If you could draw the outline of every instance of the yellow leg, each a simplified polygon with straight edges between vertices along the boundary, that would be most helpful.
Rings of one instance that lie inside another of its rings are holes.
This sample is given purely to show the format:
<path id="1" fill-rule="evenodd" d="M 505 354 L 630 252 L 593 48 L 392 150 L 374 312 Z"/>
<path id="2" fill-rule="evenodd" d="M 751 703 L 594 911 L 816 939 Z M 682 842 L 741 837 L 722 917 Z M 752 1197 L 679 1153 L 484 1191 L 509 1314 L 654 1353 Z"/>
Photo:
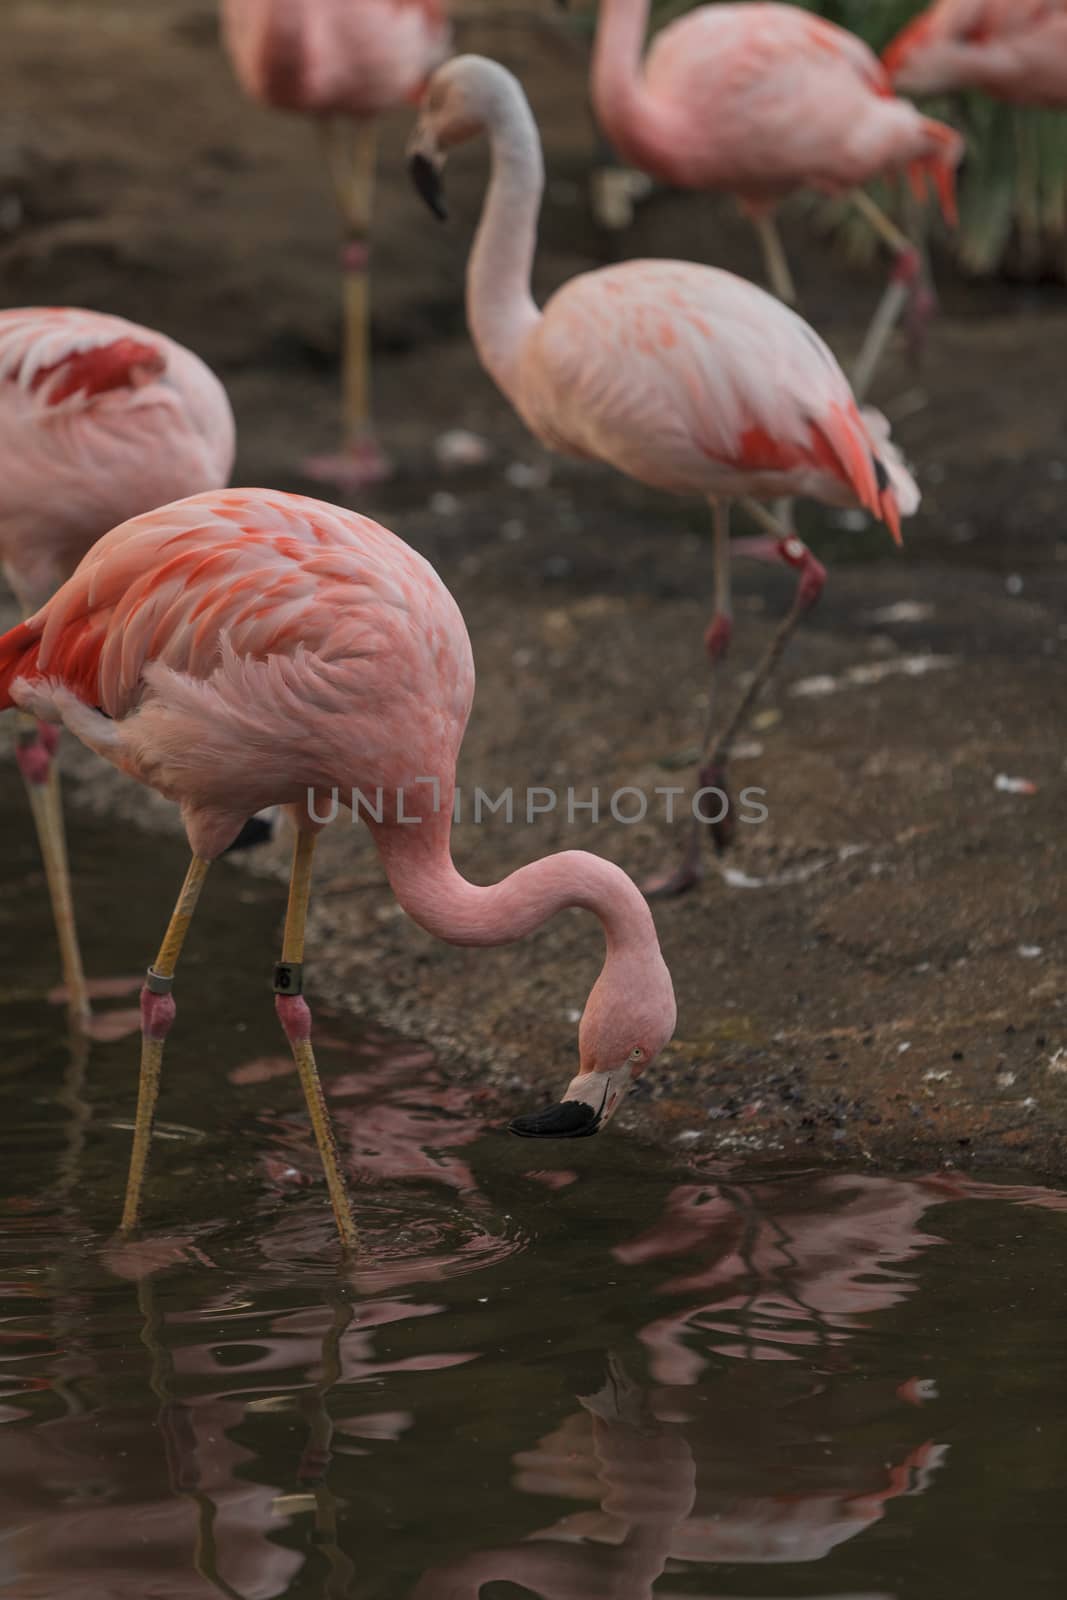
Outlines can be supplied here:
<path id="1" fill-rule="evenodd" d="M 24 780 L 36 828 L 60 950 L 62 970 L 68 994 L 68 1008 L 72 1026 L 76 1032 L 86 1033 L 90 1020 L 90 1008 L 75 921 L 57 764 L 54 758 L 49 760 L 47 775 L 41 782 L 31 775 L 28 762 L 22 761 Z M 21 751 L 30 751 L 40 740 L 36 719 L 20 713 L 17 737 Z"/>
<path id="2" fill-rule="evenodd" d="M 281 961 L 275 969 L 276 1010 L 291 1047 L 308 1108 L 343 1249 L 350 1254 L 358 1249 L 359 1237 L 341 1172 L 338 1152 L 310 1040 L 311 1014 L 302 994 L 302 972 L 306 922 L 316 835 L 300 830 L 295 844 Z"/>
<path id="3" fill-rule="evenodd" d="M 343 312 L 344 334 L 343 357 L 342 447 L 354 446 L 366 437 L 370 424 L 370 232 L 376 160 L 376 129 L 374 123 L 334 120 L 323 125 L 323 137 L 326 159 L 344 229 L 343 262 Z"/>
<path id="4" fill-rule="evenodd" d="M 797 296 L 794 282 L 773 214 L 767 213 L 754 217 L 754 223 L 761 242 L 769 282 L 775 295 L 787 305 L 796 306 Z"/>
<path id="5" fill-rule="evenodd" d="M 164 1042 L 174 1019 L 175 1009 L 170 990 L 177 962 L 210 864 L 194 854 L 155 962 L 149 969 L 145 985 L 141 992 L 142 1042 L 139 1089 L 132 1151 L 121 1228 L 126 1235 L 138 1225 L 143 1185 L 159 1088 Z"/>

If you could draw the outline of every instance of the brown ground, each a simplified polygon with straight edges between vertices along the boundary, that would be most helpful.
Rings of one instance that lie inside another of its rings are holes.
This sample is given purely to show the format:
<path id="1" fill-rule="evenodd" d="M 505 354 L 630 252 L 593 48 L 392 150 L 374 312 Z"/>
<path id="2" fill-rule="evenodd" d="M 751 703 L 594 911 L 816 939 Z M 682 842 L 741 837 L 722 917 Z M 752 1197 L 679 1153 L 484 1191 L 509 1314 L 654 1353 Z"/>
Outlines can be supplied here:
<path id="1" fill-rule="evenodd" d="M 944 307 L 920 381 L 902 360 L 883 376 L 879 394 L 924 482 L 927 500 L 899 556 L 879 531 L 846 532 L 820 512 L 805 525 L 832 570 L 825 600 L 794 646 L 735 775 L 767 789 L 768 822 L 741 830 L 731 866 L 772 885 L 737 889 L 713 877 L 702 892 L 656 912 L 680 1000 L 678 1038 L 630 1104 L 646 1127 L 730 1154 L 785 1151 L 892 1162 L 930 1157 L 1063 1168 L 1067 1119 L 1067 900 L 1063 887 L 1067 453 L 1063 291 L 967 286 L 942 269 Z M 401 171 L 402 125 L 389 131 L 379 210 L 375 328 L 380 419 L 401 467 L 394 484 L 360 502 L 432 558 L 458 597 L 472 634 L 480 684 L 460 777 L 468 788 L 549 783 L 579 792 L 679 782 L 669 757 L 693 744 L 700 717 L 710 555 L 700 508 L 670 502 L 610 475 L 544 457 L 479 371 L 464 336 L 460 276 L 483 177 L 478 155 L 454 163 L 452 226 L 438 229 L 411 198 Z M 304 488 L 294 463 L 331 440 L 336 388 L 335 260 L 330 206 L 307 129 L 246 105 L 232 88 L 208 6 L 173 0 L 12 0 L 5 21 L 0 177 L 0 290 L 4 303 L 71 301 L 122 312 L 192 343 L 221 373 L 236 405 L 241 443 L 237 481 Z M 458 1073 L 481 1077 L 508 1110 L 532 1108 L 571 1072 L 575 1018 L 599 964 L 599 938 L 577 913 L 508 951 L 466 952 L 437 944 L 398 913 L 362 831 L 338 827 L 324 844 L 315 987 L 431 1040 Z M 578 60 L 516 22 L 464 36 L 523 72 L 546 134 L 551 179 L 537 273 L 542 290 L 605 256 L 583 201 L 591 141 Z M 568 825 L 556 815 L 531 826 L 462 826 L 455 842 L 460 865 L 481 882 L 561 845 L 589 845 L 641 875 L 678 847 L 680 828 Z M 756 273 L 755 248 L 728 208 L 686 197 L 659 196 L 641 211 L 626 251 L 695 256 Z M 854 348 L 875 282 L 829 253 L 801 214 L 785 221 L 808 314 L 844 355 Z M 753 662 L 789 595 L 784 573 L 740 569 L 735 674 Z M 431 456 L 436 434 L 458 424 L 488 437 L 490 466 L 443 479 Z M 140 793 L 75 755 L 87 802 L 159 818 Z M 997 774 L 1033 780 L 1035 795 L 998 792 Z M 799 695 L 797 683 L 819 675 L 834 693 Z M 917 620 L 886 620 L 885 607 L 918 604 Z M 504 476 L 516 461 L 536 469 L 519 483 Z"/>

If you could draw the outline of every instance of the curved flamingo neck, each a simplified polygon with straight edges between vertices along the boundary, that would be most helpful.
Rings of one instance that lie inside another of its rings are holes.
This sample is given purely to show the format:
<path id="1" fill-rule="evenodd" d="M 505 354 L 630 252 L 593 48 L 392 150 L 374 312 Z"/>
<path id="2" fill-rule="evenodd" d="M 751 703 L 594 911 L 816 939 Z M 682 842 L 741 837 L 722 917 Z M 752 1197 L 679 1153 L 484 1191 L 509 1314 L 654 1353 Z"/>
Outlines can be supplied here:
<path id="1" fill-rule="evenodd" d="M 617 957 L 649 954 L 658 960 L 659 948 L 652 915 L 645 899 L 621 867 L 585 851 L 564 851 L 523 866 L 495 885 L 475 886 L 458 871 L 451 857 L 449 816 L 445 810 L 419 825 L 372 825 L 377 847 L 396 898 L 411 918 L 433 935 L 455 945 L 492 946 L 515 942 L 538 928 L 561 910 L 580 907 L 596 915 L 605 932 L 608 962 Z"/>
<path id="2" fill-rule="evenodd" d="M 602 127 L 620 153 L 640 166 L 670 179 L 684 143 L 684 134 L 671 107 L 649 94 L 640 68 L 649 18 L 649 0 L 601 0 L 592 63 L 592 98 Z"/>
<path id="3" fill-rule="evenodd" d="M 518 364 L 523 344 L 541 318 L 529 288 L 544 179 L 540 140 L 533 116 L 518 86 L 510 83 L 494 96 L 487 124 L 492 164 L 491 178 L 468 267 L 467 280 L 467 310 L 471 334 L 483 364 L 509 399 L 516 399 Z"/>

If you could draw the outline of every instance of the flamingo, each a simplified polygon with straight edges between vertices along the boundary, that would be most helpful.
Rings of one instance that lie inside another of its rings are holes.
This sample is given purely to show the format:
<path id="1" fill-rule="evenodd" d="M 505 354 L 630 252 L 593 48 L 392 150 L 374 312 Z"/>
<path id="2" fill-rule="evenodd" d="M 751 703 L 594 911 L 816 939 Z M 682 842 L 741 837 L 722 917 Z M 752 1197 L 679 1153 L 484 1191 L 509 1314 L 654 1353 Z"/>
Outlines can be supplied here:
<path id="1" fill-rule="evenodd" d="M 601 0 L 592 71 L 592 98 L 601 127 L 630 164 L 675 187 L 724 190 L 735 194 L 758 230 L 770 283 L 785 303 L 795 303 L 795 288 L 772 214 L 779 201 L 805 186 L 835 195 L 847 193 L 896 258 L 891 278 L 857 362 L 853 385 L 858 396 L 865 395 L 890 335 L 909 299 L 919 323 L 929 309 L 918 250 L 860 187 L 877 178 L 906 171 L 921 193 L 928 176 L 934 180 L 946 218 L 955 221 L 954 171 L 964 151 L 960 134 L 895 97 L 878 57 L 856 35 L 794 6 L 753 0 L 735 4 L 701 5 L 661 30 L 641 64 L 650 0 Z"/>
<path id="2" fill-rule="evenodd" d="M 924 95 L 972 88 L 1009 102 L 1053 108 L 1067 106 L 1067 0 L 937 0 L 904 28 L 884 51 L 883 62 L 896 87 L 908 94 Z"/>
<path id="3" fill-rule="evenodd" d="M 747 554 L 783 560 L 800 574 L 796 599 L 728 726 L 713 739 L 710 714 L 700 784 L 721 790 L 729 749 L 797 623 L 822 592 L 826 571 L 788 525 L 758 502 L 800 494 L 837 506 L 862 506 L 899 536 L 899 519 L 918 507 L 918 491 L 890 440 L 887 422 L 876 411 L 861 414 L 846 379 L 828 347 L 797 314 L 769 293 L 723 270 L 670 260 L 629 261 L 572 278 L 539 311 L 530 294 L 530 274 L 544 174 L 537 128 L 520 85 L 505 68 L 477 56 L 456 57 L 434 75 L 409 148 L 413 177 L 424 198 L 443 216 L 442 168 L 449 149 L 485 130 L 492 150 L 492 177 L 466 278 L 468 319 L 482 363 L 536 436 L 548 446 L 580 458 L 604 461 L 643 483 L 678 494 L 703 494 L 713 505 L 714 611 L 704 642 L 713 667 L 725 656 L 731 637 L 729 506 L 740 495 L 770 537 L 745 543 Z M 699 881 L 703 826 L 697 821 L 679 871 L 648 886 L 655 892 L 680 892 Z"/>
<path id="4" fill-rule="evenodd" d="M 356 490 L 384 479 L 390 468 L 371 421 L 369 296 L 370 244 L 378 116 L 416 96 L 428 75 L 449 53 L 449 36 L 444 0 L 222 0 L 223 36 L 240 84 L 251 97 L 274 108 L 305 113 L 316 118 L 344 235 L 342 251 L 344 337 L 341 452 L 315 457 L 303 464 L 310 477 Z"/>
<path id="5" fill-rule="evenodd" d="M 606 934 L 607 954 L 579 1028 L 580 1066 L 562 1102 L 543 1113 L 514 1119 L 513 1131 L 528 1136 L 587 1136 L 609 1121 L 627 1087 L 674 1033 L 675 1001 L 649 907 L 622 869 L 590 853 L 567 851 L 526 865 L 493 887 L 474 886 L 458 873 L 449 852 L 456 760 L 473 697 L 475 668 L 460 609 L 431 566 L 392 533 L 364 517 L 312 499 L 255 488 L 199 494 L 127 521 L 101 538 L 50 602 L 0 639 L 0 711 L 15 704 L 70 728 L 90 749 L 179 804 L 193 856 L 170 922 L 141 994 L 142 1041 L 139 1097 L 122 1229 L 136 1227 L 165 1039 L 174 1019 L 173 974 L 210 863 L 231 843 L 248 816 L 270 803 L 287 806 L 295 824 L 295 844 L 281 960 L 275 971 L 276 1009 L 301 1079 L 343 1247 L 353 1249 L 357 1238 L 311 1046 L 311 1015 L 303 994 L 304 939 L 314 845 L 333 793 L 365 817 L 398 902 L 419 925 L 450 943 L 488 947 L 522 938 L 564 907 L 581 906 L 598 916 Z"/>
<path id="6" fill-rule="evenodd" d="M 97 539 L 120 520 L 191 492 L 223 485 L 231 474 L 235 424 L 223 386 L 197 356 L 165 336 L 115 316 L 73 308 L 53 307 L 0 311 L 0 563 L 25 616 L 37 611 Z M 55 749 L 56 730 L 22 718 L 15 752 L 35 818 L 58 937 L 72 1023 L 83 1033 L 93 1028 L 71 897 Z"/>

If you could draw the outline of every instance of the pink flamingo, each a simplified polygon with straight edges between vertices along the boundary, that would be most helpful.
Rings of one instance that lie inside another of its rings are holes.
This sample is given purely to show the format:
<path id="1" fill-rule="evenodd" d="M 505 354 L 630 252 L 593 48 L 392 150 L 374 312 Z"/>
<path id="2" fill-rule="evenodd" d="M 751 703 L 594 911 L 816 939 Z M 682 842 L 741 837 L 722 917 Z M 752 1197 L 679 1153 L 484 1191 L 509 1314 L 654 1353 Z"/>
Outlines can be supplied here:
<path id="1" fill-rule="evenodd" d="M 1067 106 L 1067 0 L 937 0 L 901 31 L 884 53 L 883 62 L 896 87 L 909 94 L 930 94 L 974 88 L 1000 99 L 1026 105 L 1057 107 Z"/>
<path id="2" fill-rule="evenodd" d="M 30 308 L 0 312 L 0 562 L 25 616 L 39 609 L 96 540 L 119 521 L 183 495 L 226 483 L 233 463 L 234 421 L 224 389 L 207 367 L 191 352 L 162 335 L 114 316 L 72 308 Z M 34 814 L 60 946 L 72 1021 L 84 1032 L 92 1023 L 72 904 L 55 751 L 56 731 L 25 718 L 17 737 L 17 758 Z"/>
<path id="3" fill-rule="evenodd" d="M 605 461 L 641 482 L 679 494 L 704 494 L 713 508 L 715 600 L 705 645 L 713 664 L 722 660 L 731 638 L 729 503 L 741 495 L 771 538 L 747 542 L 748 553 L 785 561 L 800 573 L 796 600 L 728 726 L 713 739 L 710 718 L 700 786 L 722 790 L 730 747 L 798 621 L 822 591 L 826 572 L 792 530 L 758 502 L 802 494 L 835 506 L 863 506 L 899 536 L 899 516 L 917 508 L 918 492 L 889 439 L 887 423 L 875 412 L 860 413 L 847 381 L 829 349 L 802 319 L 775 297 L 728 272 L 673 260 L 632 261 L 573 278 L 539 311 L 530 295 L 530 275 L 543 177 L 538 132 L 518 81 L 500 65 L 472 55 L 453 59 L 435 74 L 410 147 L 413 178 L 428 202 L 442 215 L 441 171 L 447 150 L 486 129 L 492 149 L 493 175 L 468 270 L 468 318 L 481 361 L 539 440 L 572 456 Z M 649 888 L 677 893 L 699 879 L 702 826 L 696 823 L 680 870 Z"/>
<path id="4" fill-rule="evenodd" d="M 735 194 L 759 233 L 771 285 L 787 304 L 795 301 L 793 282 L 774 222 L 774 207 L 789 194 L 805 186 L 833 194 L 847 193 L 894 253 L 894 270 L 857 364 L 853 388 L 865 395 L 892 330 L 910 298 L 916 319 L 924 317 L 930 295 L 921 283 L 920 256 L 913 245 L 859 186 L 906 170 L 921 193 L 928 175 L 936 185 L 946 217 L 954 220 L 954 170 L 964 150 L 960 135 L 895 97 L 878 57 L 855 35 L 792 5 L 763 3 L 701 5 L 662 29 L 641 64 L 650 0 L 601 0 L 592 72 L 592 99 L 603 130 L 627 161 L 673 187 L 724 190 Z"/>
<path id="5" fill-rule="evenodd" d="M 520 939 L 567 905 L 590 909 L 603 924 L 608 950 L 579 1029 L 580 1067 L 562 1104 L 511 1125 L 522 1135 L 591 1135 L 611 1117 L 628 1085 L 670 1038 L 676 1018 L 673 991 L 647 904 L 623 870 L 591 854 L 567 851 L 527 865 L 493 887 L 476 887 L 458 874 L 449 852 L 456 763 L 474 692 L 474 671 L 468 634 L 455 601 L 428 563 L 387 530 L 361 516 L 303 497 L 249 488 L 197 495 L 126 522 L 100 540 L 50 602 L 0 639 L 0 711 L 13 703 L 68 726 L 90 748 L 180 805 L 193 857 L 163 942 L 142 991 L 141 1079 L 123 1230 L 136 1226 L 165 1038 L 176 1014 L 171 992 L 175 967 L 209 864 L 232 842 L 247 817 L 269 803 L 289 807 L 297 833 L 281 961 L 275 971 L 276 1008 L 299 1071 L 343 1245 L 357 1242 L 310 1040 L 311 1014 L 302 996 L 304 938 L 315 837 L 338 795 L 367 820 L 397 899 L 416 923 L 453 944 L 488 946 Z"/>
<path id="6" fill-rule="evenodd" d="M 414 98 L 428 75 L 448 55 L 449 39 L 444 0 L 222 0 L 223 35 L 239 81 L 249 95 L 270 106 L 318 118 L 325 158 L 345 236 L 342 250 L 344 338 L 341 452 L 304 463 L 310 477 L 356 489 L 386 478 L 390 466 L 375 436 L 371 420 L 369 294 L 370 240 L 378 115 Z"/>

